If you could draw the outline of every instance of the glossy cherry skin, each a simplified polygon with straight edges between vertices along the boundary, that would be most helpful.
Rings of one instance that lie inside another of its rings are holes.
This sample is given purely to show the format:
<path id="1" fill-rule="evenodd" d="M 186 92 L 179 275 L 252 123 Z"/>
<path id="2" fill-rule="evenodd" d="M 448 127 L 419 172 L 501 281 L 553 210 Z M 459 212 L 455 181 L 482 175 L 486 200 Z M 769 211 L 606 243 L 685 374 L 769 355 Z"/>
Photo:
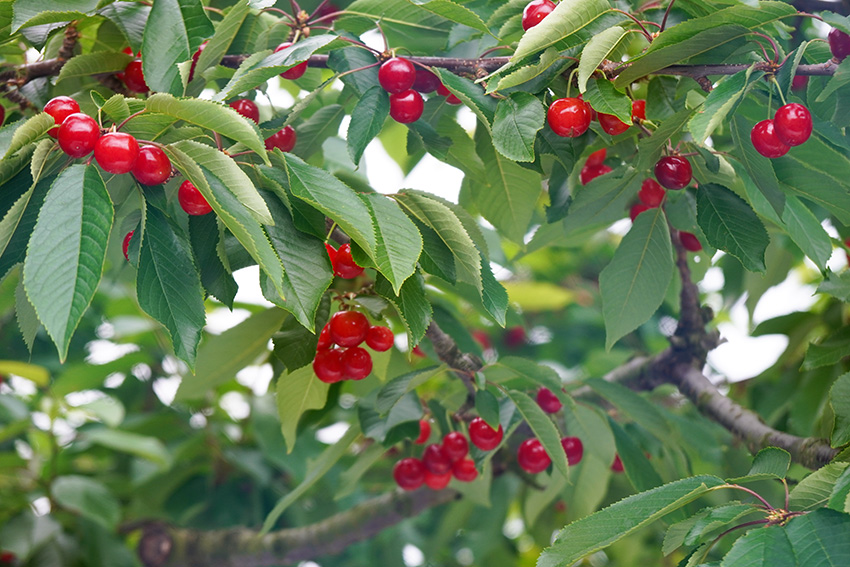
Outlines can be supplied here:
<path id="1" fill-rule="evenodd" d="M 552 413 L 556 413 L 561 410 L 562 404 L 556 395 L 549 389 L 545 387 L 541 387 L 538 391 L 536 396 L 536 400 L 538 404 L 544 412 L 552 414 Z"/>
<path id="2" fill-rule="evenodd" d="M 189 181 L 186 180 L 180 186 L 178 190 L 178 200 L 183 210 L 189 215 L 198 216 L 207 214 L 211 212 L 212 208 L 197 188 Z"/>
<path id="3" fill-rule="evenodd" d="M 698 252 L 702 250 L 702 246 L 700 242 L 697 237 L 693 234 L 685 231 L 679 231 L 679 239 L 683 247 L 687 250 L 691 252 Z"/>
<path id="4" fill-rule="evenodd" d="M 686 158 L 679 156 L 666 156 L 659 159 L 654 168 L 655 177 L 662 186 L 666 188 L 675 190 L 682 189 L 688 185 L 692 178 L 692 169 L 690 163 Z"/>
<path id="5" fill-rule="evenodd" d="M 362 380 L 371 373 L 373 365 L 370 353 L 364 349 L 359 347 L 352 347 L 345 350 L 342 355 L 343 369 L 345 378 L 353 380 Z"/>
<path id="6" fill-rule="evenodd" d="M 523 9 L 522 20 L 522 27 L 524 32 L 538 24 L 555 9 L 556 5 L 550 0 L 533 0 Z"/>
<path id="7" fill-rule="evenodd" d="M 792 79 L 792 83 L 791 87 L 792 91 L 798 91 L 805 90 L 807 86 L 808 82 L 808 76 L 802 75 L 797 75 Z"/>
<path id="8" fill-rule="evenodd" d="M 584 167 L 589 168 L 593 168 L 598 167 L 603 165 L 605 160 L 607 156 L 607 148 L 602 148 L 598 150 L 591 153 L 586 160 Z"/>
<path id="9" fill-rule="evenodd" d="M 95 120 L 86 114 L 80 113 L 75 113 L 66 117 L 59 129 L 57 137 L 60 148 L 68 155 L 74 158 L 84 157 L 93 151 L 97 142 L 100 137 L 100 128 Z"/>
<path id="10" fill-rule="evenodd" d="M 664 201 L 666 194 L 665 189 L 657 182 L 654 179 L 648 178 L 644 180 L 638 193 L 638 197 L 642 203 L 651 208 L 658 207 Z"/>
<path id="11" fill-rule="evenodd" d="M 141 59 L 136 59 L 129 63 L 125 69 L 122 79 L 129 91 L 140 93 L 145 93 L 150 90 L 145 81 L 143 72 Z"/>
<path id="12" fill-rule="evenodd" d="M 610 135 L 615 136 L 625 132 L 631 125 L 623 122 L 614 115 L 599 112 L 598 115 L 598 120 L 603 130 Z"/>
<path id="13" fill-rule="evenodd" d="M 580 183 L 583 185 L 589 184 L 593 179 L 614 171 L 608 166 L 604 164 L 594 167 L 584 166 L 580 173 Z"/>
<path id="14" fill-rule="evenodd" d="M 426 469 L 424 484 L 433 490 L 442 490 L 448 485 L 452 477 L 452 471 L 442 474 L 435 474 Z"/>
<path id="15" fill-rule="evenodd" d="M 284 152 L 290 152 L 295 146 L 297 138 L 296 132 L 292 126 L 287 126 L 266 139 L 265 140 L 265 148 L 270 151 L 277 147 Z"/>
<path id="16" fill-rule="evenodd" d="M 454 463 L 452 467 L 452 473 L 456 479 L 462 482 L 470 482 L 475 480 L 478 476 L 478 472 L 472 459 L 465 459 L 459 460 Z"/>
<path id="17" fill-rule="evenodd" d="M 170 176 L 172 172 L 172 168 L 170 160 L 162 149 L 156 146 L 150 145 L 145 145 L 140 148 L 135 164 L 131 170 L 133 175 L 139 183 L 150 186 L 164 183 Z"/>
<path id="18" fill-rule="evenodd" d="M 201 44 L 192 57 L 192 61 L 189 74 L 188 81 L 192 81 L 193 80 L 197 64 L 200 56 L 202 52 L 205 48 L 209 41 L 207 40 L 201 43 Z"/>
<path id="19" fill-rule="evenodd" d="M 645 111 L 646 105 L 646 100 L 642 99 L 634 100 L 631 102 L 632 110 L 631 116 L 634 123 L 637 123 L 643 120 L 646 120 L 646 115 Z"/>
<path id="20" fill-rule="evenodd" d="M 561 439 L 561 444 L 565 452 L 569 466 L 573 466 L 577 464 L 581 461 L 583 454 L 583 445 L 581 441 L 578 437 L 565 437 Z"/>
<path id="21" fill-rule="evenodd" d="M 555 134 L 562 137 L 576 137 L 581 135 L 586 132 L 590 125 L 591 121 L 591 110 L 589 105 L 579 98 L 562 98 L 552 102 L 547 113 L 547 122 Z"/>
<path id="22" fill-rule="evenodd" d="M 399 93 L 390 95 L 390 115 L 395 121 L 405 124 L 414 122 L 420 118 L 424 109 L 424 101 L 419 93 L 411 89 Z"/>
<path id="23" fill-rule="evenodd" d="M 639 214 L 648 210 L 652 208 L 642 203 L 638 203 L 631 207 L 629 212 L 629 216 L 632 222 L 634 222 Z"/>
<path id="24" fill-rule="evenodd" d="M 362 343 L 365 339 L 370 325 L 366 317 L 362 313 L 355 311 L 339 311 L 331 318 L 329 331 L 332 341 L 336 344 L 345 347 L 355 347 Z"/>
<path id="25" fill-rule="evenodd" d="M 319 335 L 317 345 L 317 351 L 327 350 L 333 347 L 333 342 L 330 336 L 330 332 L 329 323 L 327 323 L 322 329 Z"/>
<path id="26" fill-rule="evenodd" d="M 54 121 L 57 126 L 49 130 L 48 134 L 55 139 L 58 135 L 59 127 L 67 116 L 80 112 L 79 104 L 72 98 L 65 96 L 60 96 L 52 98 L 45 106 L 43 110 L 54 118 Z M 0 119 L 0 124 L 2 124 L 2 119 Z"/>
<path id="27" fill-rule="evenodd" d="M 380 67 L 378 75 L 379 83 L 385 91 L 391 94 L 399 94 L 412 88 L 416 79 L 417 70 L 409 60 L 398 57 L 394 57 L 384 62 Z"/>
<path id="28" fill-rule="evenodd" d="M 767 158 L 777 158 L 783 156 L 790 150 L 790 146 L 784 143 L 777 137 L 773 120 L 767 119 L 756 124 L 751 131 L 751 142 L 758 153 Z"/>
<path id="29" fill-rule="evenodd" d="M 797 103 L 790 103 L 784 105 L 777 110 L 773 119 L 775 136 L 785 144 L 792 147 L 800 145 L 807 141 L 811 135 L 813 127 L 812 118 L 810 112 L 804 105 Z"/>
<path id="30" fill-rule="evenodd" d="M 614 460 L 610 467 L 611 470 L 616 473 L 621 473 L 624 471 L 624 467 L 619 455 L 615 454 Z"/>
<path id="31" fill-rule="evenodd" d="M 482 417 L 477 417 L 469 424 L 469 436 L 472 443 L 481 450 L 488 451 L 494 449 L 501 443 L 503 436 L 503 429 L 500 424 L 497 430 L 492 428 Z"/>
<path id="32" fill-rule="evenodd" d="M 334 383 L 343 380 L 345 376 L 342 358 L 342 353 L 340 349 L 331 349 L 317 352 L 312 364 L 314 372 L 321 381 L 327 383 Z"/>
<path id="33" fill-rule="evenodd" d="M 419 421 L 420 429 L 419 435 L 413 443 L 420 445 L 425 444 L 428 440 L 431 434 L 431 430 L 432 430 L 430 422 L 425 419 Z"/>
<path id="34" fill-rule="evenodd" d="M 393 470 L 393 476 L 398 486 L 405 490 L 415 490 L 422 486 L 425 480 L 426 469 L 422 461 L 418 459 L 409 457 L 401 460 L 396 463 Z"/>
<path id="35" fill-rule="evenodd" d="M 129 261 L 129 255 L 128 257 L 129 247 L 130 241 L 135 231 L 129 231 L 125 236 L 122 243 L 122 250 L 126 260 Z"/>
<path id="36" fill-rule="evenodd" d="M 435 444 L 430 444 L 425 449 L 422 459 L 425 466 L 428 470 L 435 474 L 444 474 L 451 471 L 451 460 L 445 453 L 441 445 Z"/>
<path id="37" fill-rule="evenodd" d="M 345 279 L 352 279 L 358 276 L 363 272 L 363 268 L 356 264 L 351 255 L 351 248 L 350 244 L 343 244 L 336 252 L 335 256 L 332 259 L 333 270 L 336 275 Z"/>
<path id="38" fill-rule="evenodd" d="M 524 441 L 519 445 L 517 456 L 518 462 L 521 468 L 530 473 L 535 474 L 541 472 L 547 468 L 551 462 L 551 460 L 539 440 L 532 438 Z"/>
<path id="39" fill-rule="evenodd" d="M 286 79 L 293 80 L 297 79 L 304 75 L 307 69 L 308 63 L 305 61 L 294 66 L 280 74 L 281 77 Z M 273 51 L 276 53 L 285 49 L 291 46 L 293 42 L 283 42 Z"/>
<path id="40" fill-rule="evenodd" d="M 368 329 L 365 341 L 367 345 L 375 351 L 382 352 L 389 350 L 394 345 L 394 335 L 388 327 L 380 326 L 373 326 Z"/>
<path id="41" fill-rule="evenodd" d="M 445 436 L 442 443 L 443 451 L 449 458 L 453 462 L 457 461 L 466 457 L 469 451 L 469 446 L 466 438 L 461 432 L 451 432 Z"/>
<path id="42" fill-rule="evenodd" d="M 122 132 L 109 132 L 100 137 L 96 143 L 94 150 L 95 159 L 102 168 L 109 173 L 116 174 L 123 174 L 128 173 L 133 169 L 139 153 L 139 147 L 135 137 Z"/>
<path id="43" fill-rule="evenodd" d="M 834 27 L 829 33 L 827 38 L 830 50 L 835 59 L 841 62 L 850 54 L 850 35 Z"/>
<path id="44" fill-rule="evenodd" d="M 257 123 L 259 122 L 259 110 L 256 104 L 252 101 L 248 99 L 239 99 L 230 103 L 229 106 L 241 115 Z"/>
<path id="45" fill-rule="evenodd" d="M 433 73 L 420 67 L 415 67 L 415 79 L 411 88 L 421 93 L 427 93 L 434 92 L 441 84 L 440 79 Z"/>

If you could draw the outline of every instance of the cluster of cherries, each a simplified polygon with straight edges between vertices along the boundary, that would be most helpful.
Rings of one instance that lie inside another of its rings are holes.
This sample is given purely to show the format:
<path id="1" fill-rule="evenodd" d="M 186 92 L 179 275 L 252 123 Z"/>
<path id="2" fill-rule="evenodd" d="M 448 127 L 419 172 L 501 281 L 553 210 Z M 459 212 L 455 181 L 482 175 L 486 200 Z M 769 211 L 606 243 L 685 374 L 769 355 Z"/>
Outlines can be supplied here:
<path id="1" fill-rule="evenodd" d="M 394 335 L 388 327 L 371 325 L 365 315 L 356 311 L 339 311 L 332 316 L 319 335 L 316 354 L 312 364 L 315 374 L 322 382 L 333 383 L 345 380 L 362 380 L 371 372 L 373 365 L 370 353 L 359 345 L 365 342 L 372 350 L 383 352 L 389 350 L 394 342 Z"/>
<path id="2" fill-rule="evenodd" d="M 429 444 L 424 450 L 421 458 L 410 457 L 402 459 L 395 464 L 393 471 L 394 478 L 399 487 L 405 490 L 416 490 L 424 484 L 435 491 L 445 488 L 453 477 L 462 482 L 471 482 L 477 478 L 478 472 L 472 459 L 468 458 L 469 443 L 462 432 L 452 432 L 445 435 L 440 443 Z M 504 434 L 501 425 L 495 430 L 483 419 L 477 416 L 469 425 L 469 439 L 475 446 L 484 451 L 494 450 L 501 442 Z M 415 440 L 415 444 L 425 444 L 431 436 L 431 426 L 428 420 L 420 420 L 420 436 Z"/>
<path id="3" fill-rule="evenodd" d="M 808 140 L 812 132 L 813 126 L 811 114 L 804 105 L 797 103 L 791 103 L 781 106 L 776 112 L 773 119 L 766 119 L 756 124 L 751 131 L 751 140 L 754 147 L 762 156 L 769 158 L 777 158 L 786 154 L 792 146 L 798 146 Z"/>
<path id="4" fill-rule="evenodd" d="M 439 95 L 447 97 L 445 102 L 455 105 L 462 103 L 459 99 L 447 90 L 436 75 L 425 69 L 416 68 L 409 60 L 399 57 L 393 57 L 384 62 L 379 69 L 378 78 L 380 86 L 389 94 L 390 108 L 389 114 L 397 122 L 406 124 L 414 122 L 420 118 L 424 109 L 424 103 L 421 93 L 428 93 L 436 91 Z"/>

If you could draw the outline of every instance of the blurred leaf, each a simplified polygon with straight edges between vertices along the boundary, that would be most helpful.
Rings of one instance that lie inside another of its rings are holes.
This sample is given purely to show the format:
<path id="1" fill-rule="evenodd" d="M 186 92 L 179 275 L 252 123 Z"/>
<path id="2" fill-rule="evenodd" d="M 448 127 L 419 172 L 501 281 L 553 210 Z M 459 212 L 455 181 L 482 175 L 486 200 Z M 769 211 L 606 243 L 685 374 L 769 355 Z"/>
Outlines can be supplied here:
<path id="1" fill-rule="evenodd" d="M 169 468 L 172 462 L 172 456 L 160 440 L 152 437 L 115 429 L 108 429 L 104 428 L 85 431 L 84 439 L 112 450 L 132 454 L 154 462 L 162 468 Z"/>
<path id="2" fill-rule="evenodd" d="M 833 411 L 835 417 L 834 425 L 831 437 L 831 445 L 837 448 L 850 442 L 850 373 L 846 373 L 837 379 L 830 390 L 830 405 Z"/>
<path id="3" fill-rule="evenodd" d="M 111 530 L 115 528 L 121 517 L 121 508 L 119 502 L 103 484 L 91 478 L 80 476 L 59 476 L 52 482 L 51 491 L 54 501 L 60 506 L 83 516 Z"/>
<path id="4" fill-rule="evenodd" d="M 276 397 L 282 432 L 287 446 L 287 452 L 291 453 L 295 446 L 298 422 L 305 411 L 312 409 L 321 409 L 325 405 L 330 385 L 318 379 L 311 366 L 305 366 L 288 373 L 284 372 L 277 378 Z"/>
<path id="5" fill-rule="evenodd" d="M 640 492 L 662 485 L 663 481 L 652 465 L 642 449 L 626 432 L 620 425 L 609 416 L 609 423 L 616 442 L 617 454 L 620 458 L 626 475 L 633 487 Z"/>
<path id="6" fill-rule="evenodd" d="M 804 371 L 829 365 L 834 365 L 850 354 L 850 329 L 844 328 L 823 339 L 819 344 L 810 344 L 806 351 L 806 355 L 801 367 Z"/>
<path id="7" fill-rule="evenodd" d="M 48 385 L 50 378 L 50 372 L 44 367 L 33 364 L 21 362 L 13 360 L 0 360 L 0 375 L 4 375 L 13 374 L 30 380 L 40 387 L 44 387 Z"/>
<path id="8" fill-rule="evenodd" d="M 415 370 L 396 377 L 389 381 L 378 391 L 375 405 L 375 409 L 381 414 L 387 414 L 398 402 L 403 396 L 412 391 L 443 369 L 441 366 L 430 366 L 430 367 Z"/>
<path id="9" fill-rule="evenodd" d="M 561 286 L 552 283 L 541 281 L 507 281 L 503 284 L 507 291 L 510 301 L 519 305 L 524 312 L 558 311 L 574 302 L 574 293 Z"/>

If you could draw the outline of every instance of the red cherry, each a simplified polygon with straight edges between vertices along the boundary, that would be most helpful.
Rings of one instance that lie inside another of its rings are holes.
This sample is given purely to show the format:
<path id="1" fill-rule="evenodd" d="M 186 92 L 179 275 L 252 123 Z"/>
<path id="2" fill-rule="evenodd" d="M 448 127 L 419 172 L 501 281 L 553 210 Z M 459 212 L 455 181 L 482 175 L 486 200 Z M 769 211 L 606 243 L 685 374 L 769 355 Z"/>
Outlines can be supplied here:
<path id="1" fill-rule="evenodd" d="M 351 255 L 351 249 L 350 244 L 343 244 L 336 252 L 336 254 L 332 261 L 334 273 L 338 276 L 347 279 L 352 279 L 358 276 L 363 272 L 363 268 L 355 263 Z"/>
<path id="2" fill-rule="evenodd" d="M 778 139 L 785 144 L 792 147 L 800 145 L 809 139 L 812 132 L 813 127 L 811 114 L 804 105 L 797 103 L 789 103 L 779 108 L 776 112 L 774 118 L 774 131 Z"/>
<path id="3" fill-rule="evenodd" d="M 632 112 L 631 116 L 634 123 L 637 123 L 643 120 L 646 120 L 645 107 L 646 109 L 646 100 L 642 99 L 632 100 Z"/>
<path id="4" fill-rule="evenodd" d="M 792 78 L 792 83 L 791 87 L 792 91 L 798 91 L 806 89 L 808 82 L 808 76 L 802 75 L 795 75 L 793 79 Z"/>
<path id="5" fill-rule="evenodd" d="M 484 350 L 492 349 L 492 343 L 488 334 L 481 330 L 473 330 L 471 334 L 474 340 L 479 343 Z"/>
<path id="6" fill-rule="evenodd" d="M 591 110 L 589 105 L 579 98 L 562 98 L 552 102 L 547 113 L 547 122 L 555 134 L 562 137 L 576 137 L 586 132 L 589 127 L 591 120 Z"/>
<path id="7" fill-rule="evenodd" d="M 424 483 L 433 490 L 442 490 L 448 485 L 452 477 L 452 471 L 442 474 L 435 474 L 426 469 Z"/>
<path id="8" fill-rule="evenodd" d="M 452 473 L 456 479 L 462 482 L 470 482 L 475 480 L 478 476 L 478 472 L 472 459 L 463 459 L 455 462 L 452 467 Z"/>
<path id="9" fill-rule="evenodd" d="M 578 437 L 563 437 L 561 443 L 567 457 L 568 464 L 571 466 L 578 464 L 581 460 L 583 455 L 583 445 L 581 441 Z"/>
<path id="10" fill-rule="evenodd" d="M 66 117 L 59 129 L 57 137 L 60 148 L 68 155 L 74 158 L 84 157 L 93 151 L 100 136 L 100 128 L 95 120 L 86 114 L 80 113 L 75 113 Z"/>
<path id="11" fill-rule="evenodd" d="M 131 171 L 134 176 L 139 183 L 150 186 L 164 183 L 170 176 L 172 172 L 171 162 L 163 150 L 157 146 L 149 145 L 145 145 L 140 148 L 136 161 Z"/>
<path id="12" fill-rule="evenodd" d="M 94 150 L 94 155 L 97 162 L 107 173 L 122 174 L 130 172 L 133 168 L 139 153 L 139 147 L 135 138 L 128 134 L 120 132 L 110 132 L 98 138 Z"/>
<path id="13" fill-rule="evenodd" d="M 831 53 L 837 61 L 842 62 L 850 53 L 850 35 L 834 27 L 829 33 L 827 38 Z"/>
<path id="14" fill-rule="evenodd" d="M 751 142 L 758 153 L 767 158 L 775 158 L 783 156 L 789 151 L 790 147 L 781 141 L 776 134 L 775 126 L 773 120 L 767 119 L 756 124 L 751 131 Z"/>
<path id="15" fill-rule="evenodd" d="M 285 79 L 294 80 L 303 76 L 307 69 L 308 63 L 309 62 L 305 61 L 300 63 L 281 73 L 280 76 Z M 291 46 L 293 42 L 283 42 L 273 51 L 276 53 L 285 49 Z"/>
<path id="16" fill-rule="evenodd" d="M 13 553 L 8 551 L 0 553 L 0 564 L 10 564 L 15 561 L 17 556 Z M 2 377 L 0 377 L 0 385 L 2 382 Z"/>
<path id="17" fill-rule="evenodd" d="M 425 419 L 421 419 L 419 423 L 420 427 L 420 432 L 417 438 L 413 443 L 420 445 L 425 444 L 429 438 L 431 434 L 431 425 L 429 421 Z"/>
<path id="18" fill-rule="evenodd" d="M 393 470 L 393 476 L 398 486 L 405 490 L 414 490 L 420 487 L 424 483 L 426 470 L 423 462 L 418 459 L 409 457 L 401 460 L 396 463 Z"/>
<path id="19" fill-rule="evenodd" d="M 237 99 L 228 105 L 241 115 L 257 123 L 259 122 L 259 110 L 256 104 L 252 101 L 248 99 Z"/>
<path id="20" fill-rule="evenodd" d="M 523 9 L 522 20 L 522 27 L 524 32 L 538 24 L 556 8 L 555 4 L 550 0 L 533 0 Z"/>
<path id="21" fill-rule="evenodd" d="M 638 197 L 642 203 L 651 208 L 654 208 L 660 206 L 666 196 L 666 192 L 660 184 L 650 177 L 644 180 L 638 193 Z"/>
<path id="22" fill-rule="evenodd" d="M 509 348 L 514 349 L 519 347 L 526 343 L 527 339 L 524 327 L 516 326 L 506 330 L 504 338 L 505 345 Z"/>
<path id="23" fill-rule="evenodd" d="M 655 177 L 664 188 L 677 190 L 684 188 L 689 184 L 692 178 L 692 169 L 690 163 L 686 158 L 679 156 L 666 156 L 659 159 L 654 168 Z"/>
<path id="24" fill-rule="evenodd" d="M 629 212 L 629 216 L 632 222 L 634 222 L 638 215 L 645 211 L 649 210 L 651 207 L 641 203 L 637 203 L 631 207 Z"/>
<path id="25" fill-rule="evenodd" d="M 621 473 L 624 471 L 624 467 L 619 455 L 615 454 L 614 460 L 610 467 L 611 470 L 616 473 Z"/>
<path id="26" fill-rule="evenodd" d="M 679 231 L 679 239 L 683 247 L 687 250 L 691 252 L 698 252 L 702 250 L 702 246 L 700 242 L 697 237 L 693 234 L 685 231 Z"/>
<path id="27" fill-rule="evenodd" d="M 314 372 L 321 382 L 332 383 L 338 382 L 344 379 L 343 356 L 340 349 L 331 349 L 317 352 L 312 364 Z"/>
<path id="28" fill-rule="evenodd" d="M 556 395 L 549 389 L 545 387 L 541 387 L 538 391 L 536 396 L 536 400 L 538 404 L 544 412 L 552 414 L 552 413 L 556 413 L 561 410 L 562 404 Z"/>
<path id="29" fill-rule="evenodd" d="M 604 161 L 607 156 L 607 148 L 602 148 L 602 149 L 595 151 L 588 156 L 584 165 L 585 168 L 595 168 L 604 165 Z"/>
<path id="30" fill-rule="evenodd" d="M 603 164 L 603 165 L 595 167 L 589 167 L 585 164 L 580 173 L 580 181 L 582 185 L 586 185 L 594 179 L 600 176 L 604 175 L 614 170 L 608 166 Z"/>
<path id="31" fill-rule="evenodd" d="M 631 126 L 623 122 L 614 115 L 599 112 L 598 115 L 598 120 L 603 130 L 607 133 L 613 136 L 618 135 L 626 131 Z"/>
<path id="32" fill-rule="evenodd" d="M 459 105 L 463 102 L 455 95 L 450 93 L 446 98 L 446 103 L 452 105 Z"/>
<path id="33" fill-rule="evenodd" d="M 481 450 L 488 451 L 497 447 L 502 440 L 503 436 L 503 430 L 500 424 L 498 430 L 494 429 L 481 417 L 477 417 L 469 424 L 469 436 L 472 443 Z"/>
<path id="34" fill-rule="evenodd" d="M 453 93 L 451 93 L 442 83 L 437 87 L 436 92 L 437 94 L 444 97 L 448 96 Z"/>
<path id="35" fill-rule="evenodd" d="M 122 249 L 126 260 L 129 261 L 128 253 L 130 241 L 135 231 L 129 231 L 125 236 L 122 243 Z"/>
<path id="36" fill-rule="evenodd" d="M 420 118 L 424 109 L 424 103 L 420 94 L 413 90 L 407 90 L 400 93 L 390 95 L 390 115 L 395 121 L 405 124 L 414 122 Z"/>
<path id="37" fill-rule="evenodd" d="M 408 90 L 413 87 L 416 77 L 416 70 L 411 62 L 406 59 L 398 57 L 394 57 L 384 62 L 380 67 L 378 75 L 379 83 L 385 91 L 391 94 L 397 94 Z"/>
<path id="38" fill-rule="evenodd" d="M 326 350 L 330 349 L 333 345 L 333 342 L 330 336 L 329 322 L 322 329 L 319 335 L 318 340 L 317 347 L 317 351 Z"/>
<path id="39" fill-rule="evenodd" d="M 539 440 L 534 438 L 523 441 L 519 446 L 517 456 L 518 462 L 521 468 L 528 472 L 533 474 L 541 472 L 547 468 L 551 462 L 551 460 Z"/>
<path id="40" fill-rule="evenodd" d="M 414 347 L 413 348 L 411 352 L 418 357 L 423 358 L 427 357 L 426 356 L 426 355 L 418 345 Z"/>
<path id="41" fill-rule="evenodd" d="M 422 459 L 425 466 L 428 470 L 435 474 L 444 474 L 451 471 L 451 461 L 444 451 L 441 445 L 435 444 L 428 445 L 423 453 Z"/>
<path id="42" fill-rule="evenodd" d="M 331 318 L 329 331 L 332 341 L 336 344 L 345 347 L 355 347 L 362 343 L 365 339 L 369 328 L 369 323 L 366 317 L 362 313 L 355 311 L 339 311 Z"/>
<path id="43" fill-rule="evenodd" d="M 297 137 L 294 129 L 291 125 L 286 127 L 265 139 L 265 148 L 270 151 L 277 147 L 284 152 L 290 152 L 295 146 Z"/>
<path id="44" fill-rule="evenodd" d="M 323 18 L 322 21 L 330 23 L 337 19 L 339 16 L 340 8 L 330 2 L 326 2 L 321 5 L 315 12 L 314 16 L 316 19 Z"/>
<path id="45" fill-rule="evenodd" d="M 356 380 L 362 380 L 371 373 L 373 365 L 370 353 L 364 349 L 359 347 L 352 347 L 345 350 L 342 356 L 344 375 L 347 379 Z"/>
<path id="46" fill-rule="evenodd" d="M 449 458 L 453 462 L 463 459 L 469 453 L 469 446 L 466 438 L 461 432 L 451 432 L 444 437 L 442 443 L 443 451 Z"/>
<path id="47" fill-rule="evenodd" d="M 145 81 L 143 72 L 141 59 L 136 59 L 129 63 L 125 69 L 122 79 L 129 91 L 140 93 L 145 93 L 150 90 Z"/>
<path id="48" fill-rule="evenodd" d="M 208 44 L 208 39 L 202 43 L 193 55 L 188 80 L 190 83 L 193 79 L 197 64 L 200 56 L 202 52 Z"/>
<path id="49" fill-rule="evenodd" d="M 325 246 L 328 253 L 328 255 L 332 265 L 335 261 L 337 254 L 337 249 L 332 246 L 331 244 L 325 242 Z"/>
<path id="50" fill-rule="evenodd" d="M 185 180 L 180 186 L 178 190 L 178 200 L 182 208 L 187 214 L 195 216 L 204 215 L 211 212 L 212 208 L 200 192 L 189 180 Z"/>
<path id="51" fill-rule="evenodd" d="M 57 126 L 49 130 L 48 134 L 55 139 L 58 135 L 59 127 L 67 116 L 80 112 L 79 104 L 72 98 L 65 96 L 59 96 L 53 98 L 45 105 L 43 110 L 48 114 L 54 118 L 54 121 Z M 3 122 L 2 117 L 0 117 L 0 125 Z"/>
<path id="52" fill-rule="evenodd" d="M 384 352 L 390 349 L 394 343 L 394 335 L 388 327 L 380 326 L 373 326 L 368 329 L 365 341 L 368 346 L 374 350 L 380 352 Z"/>
<path id="53" fill-rule="evenodd" d="M 415 67 L 415 79 L 411 88 L 421 93 L 428 93 L 433 92 L 438 89 L 441 85 L 440 79 L 432 72 L 420 67 Z"/>

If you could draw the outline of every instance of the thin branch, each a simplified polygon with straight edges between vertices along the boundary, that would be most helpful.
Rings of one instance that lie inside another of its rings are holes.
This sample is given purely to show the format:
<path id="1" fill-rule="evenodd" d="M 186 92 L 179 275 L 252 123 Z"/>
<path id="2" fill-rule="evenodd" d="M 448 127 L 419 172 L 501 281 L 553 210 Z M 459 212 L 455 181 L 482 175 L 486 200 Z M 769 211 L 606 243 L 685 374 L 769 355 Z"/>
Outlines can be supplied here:
<path id="1" fill-rule="evenodd" d="M 474 384 L 474 376 L 483 366 L 482 361 L 475 355 L 462 352 L 452 338 L 441 329 L 433 320 L 426 331 L 426 335 L 431 342 L 440 360 L 447 364 L 463 382 L 468 392 L 467 404 L 473 404 L 476 391 Z"/>

